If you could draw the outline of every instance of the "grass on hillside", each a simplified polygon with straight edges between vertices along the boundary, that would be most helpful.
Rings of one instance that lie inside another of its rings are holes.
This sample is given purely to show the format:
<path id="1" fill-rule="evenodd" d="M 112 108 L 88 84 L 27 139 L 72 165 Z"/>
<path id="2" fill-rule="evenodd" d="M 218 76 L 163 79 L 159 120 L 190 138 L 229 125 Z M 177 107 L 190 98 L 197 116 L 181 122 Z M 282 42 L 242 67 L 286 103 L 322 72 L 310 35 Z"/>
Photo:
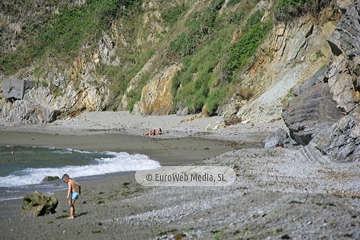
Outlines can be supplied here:
<path id="1" fill-rule="evenodd" d="M 163 21 L 158 22 L 169 30 L 163 38 L 164 33 L 157 33 L 161 42 L 156 45 L 137 44 L 137 38 L 141 33 L 141 26 L 144 15 L 141 5 L 145 0 L 88 0 L 86 5 L 70 8 L 63 6 L 59 8 L 60 14 L 51 16 L 47 22 L 40 27 L 34 23 L 22 32 L 23 45 L 18 47 L 16 52 L 9 54 L 0 54 L 0 69 L 7 75 L 11 74 L 26 66 L 31 65 L 33 61 L 44 61 L 50 56 L 60 62 L 70 63 L 83 51 L 96 47 L 97 42 L 104 32 L 109 34 L 111 24 L 115 22 L 122 26 L 121 31 L 129 45 L 128 47 L 118 46 L 116 52 L 120 60 L 120 65 L 112 65 L 100 64 L 96 73 L 106 75 L 111 84 L 110 100 L 106 108 L 116 110 L 119 102 L 129 85 L 130 80 L 137 74 L 157 50 L 157 46 L 168 46 L 166 54 L 183 63 L 183 69 L 176 74 L 172 84 L 172 93 L 174 97 L 174 106 L 188 106 L 191 113 L 199 113 L 206 105 L 206 111 L 211 115 L 216 114 L 218 107 L 225 103 L 231 94 L 236 91 L 238 84 L 242 81 L 237 77 L 243 68 L 252 62 L 257 49 L 266 37 L 273 25 L 273 21 L 261 22 L 264 12 L 258 11 L 250 14 L 259 0 L 229 0 L 224 10 L 225 0 L 212 0 L 207 7 L 194 11 L 188 15 L 187 19 L 183 18 L 193 2 L 187 3 L 172 4 L 168 9 L 159 9 Z M 287 20 L 293 13 L 300 14 L 307 10 L 316 11 L 332 0 L 278 0 L 275 20 Z M 130 99 L 128 108 L 131 112 L 134 105 L 140 98 L 142 89 L 152 77 L 153 73 L 142 76 L 136 88 L 127 94 Z M 39 78 L 44 71 L 41 67 L 35 69 L 34 75 Z M 234 43 L 230 43 L 236 30 L 241 32 Z M 243 93 L 244 97 L 248 97 L 252 93 Z M 180 27 L 182 32 L 177 32 Z"/>
<path id="2" fill-rule="evenodd" d="M 24 28 L 21 37 L 25 43 L 14 52 L 0 56 L 0 66 L 6 75 L 12 74 L 18 70 L 29 65 L 34 61 L 40 61 L 48 56 L 54 57 L 61 61 L 69 62 L 77 56 L 81 50 L 81 47 L 86 43 L 96 42 L 97 39 L 103 31 L 108 31 L 113 20 L 126 15 L 131 14 L 139 9 L 136 4 L 140 0 L 88 0 L 86 5 L 69 8 L 62 5 L 59 6 L 59 14 L 52 15 L 46 23 L 40 26 L 30 22 L 28 26 Z"/>
<path id="3" fill-rule="evenodd" d="M 223 104 L 233 91 L 237 80 L 235 76 L 254 54 L 272 26 L 272 22 L 266 23 L 261 22 L 262 12 L 258 11 L 253 14 L 247 19 L 246 24 L 242 24 L 246 15 L 244 12 L 239 11 L 242 21 L 238 21 L 234 21 L 234 14 L 220 15 L 219 12 L 224 1 L 214 0 L 211 5 L 202 12 L 196 12 L 187 20 L 186 25 L 189 30 L 170 43 L 169 50 L 175 52 L 181 57 L 185 68 L 179 72 L 173 82 L 173 91 L 175 105 L 188 106 L 190 113 L 196 113 L 201 111 L 206 104 L 206 110 L 209 115 L 215 115 L 218 107 Z M 243 33 L 240 37 L 234 44 L 230 44 L 232 31 L 241 27 Z"/>

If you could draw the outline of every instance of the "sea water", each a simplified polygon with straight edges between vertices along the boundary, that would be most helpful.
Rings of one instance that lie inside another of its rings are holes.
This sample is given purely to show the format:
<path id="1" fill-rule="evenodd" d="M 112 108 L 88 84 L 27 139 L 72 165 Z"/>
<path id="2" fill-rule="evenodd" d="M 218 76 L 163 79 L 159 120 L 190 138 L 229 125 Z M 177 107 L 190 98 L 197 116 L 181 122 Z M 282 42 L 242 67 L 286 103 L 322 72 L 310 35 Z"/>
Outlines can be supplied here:
<path id="1" fill-rule="evenodd" d="M 114 173 L 151 169 L 160 167 L 159 162 L 152 160 L 147 156 L 142 154 L 130 154 L 126 152 L 112 152 L 108 151 L 102 152 L 83 151 L 79 150 L 69 149 L 62 150 L 45 148 L 15 146 L 0 146 L 0 201 L 18 198 L 22 198 L 26 194 L 36 190 L 44 192 L 50 192 L 58 190 L 66 189 L 67 186 L 60 181 L 54 182 L 44 182 L 43 179 L 48 176 L 57 176 L 61 178 L 63 174 L 67 174 L 78 181 L 79 178 L 85 179 L 98 178 Z"/>

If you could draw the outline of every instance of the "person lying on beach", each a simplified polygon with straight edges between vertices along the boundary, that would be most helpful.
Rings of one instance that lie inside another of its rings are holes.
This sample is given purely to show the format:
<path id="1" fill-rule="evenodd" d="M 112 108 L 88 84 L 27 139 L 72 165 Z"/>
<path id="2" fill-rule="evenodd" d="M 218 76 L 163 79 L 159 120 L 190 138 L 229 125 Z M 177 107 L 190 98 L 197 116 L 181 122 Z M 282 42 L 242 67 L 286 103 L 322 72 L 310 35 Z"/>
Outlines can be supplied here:
<path id="1" fill-rule="evenodd" d="M 147 133 L 143 133 L 143 135 L 158 135 L 156 134 L 160 135 L 164 133 L 160 127 L 157 131 L 154 129 L 149 129 L 151 130 Z"/>
<path id="2" fill-rule="evenodd" d="M 70 178 L 68 174 L 64 174 L 62 178 L 63 181 L 68 184 L 68 191 L 66 199 L 69 199 L 70 211 L 70 217 L 67 219 L 73 219 L 75 216 L 75 207 L 74 205 L 76 200 L 79 196 L 81 193 L 81 185 Z"/>
<path id="3" fill-rule="evenodd" d="M 155 129 L 149 129 L 151 130 L 147 133 L 143 133 L 143 135 L 156 135 Z"/>

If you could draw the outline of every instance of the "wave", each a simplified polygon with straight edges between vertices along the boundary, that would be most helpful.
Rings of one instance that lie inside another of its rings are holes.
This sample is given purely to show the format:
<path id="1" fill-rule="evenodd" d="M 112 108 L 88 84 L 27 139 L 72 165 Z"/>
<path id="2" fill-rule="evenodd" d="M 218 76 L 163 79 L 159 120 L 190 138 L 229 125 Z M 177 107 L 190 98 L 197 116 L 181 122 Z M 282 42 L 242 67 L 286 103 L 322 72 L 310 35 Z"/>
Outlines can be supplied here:
<path id="1" fill-rule="evenodd" d="M 0 187 L 11 187 L 32 185 L 41 183 L 44 178 L 48 176 L 59 176 L 60 179 L 65 172 L 72 178 L 90 176 L 119 172 L 153 169 L 160 167 L 160 163 L 150 159 L 147 155 L 139 154 L 131 154 L 124 152 L 102 152 L 105 154 L 112 157 L 97 158 L 96 160 L 97 164 L 77 166 L 67 166 L 56 168 L 29 168 L 15 172 L 8 176 L 0 177 Z"/>

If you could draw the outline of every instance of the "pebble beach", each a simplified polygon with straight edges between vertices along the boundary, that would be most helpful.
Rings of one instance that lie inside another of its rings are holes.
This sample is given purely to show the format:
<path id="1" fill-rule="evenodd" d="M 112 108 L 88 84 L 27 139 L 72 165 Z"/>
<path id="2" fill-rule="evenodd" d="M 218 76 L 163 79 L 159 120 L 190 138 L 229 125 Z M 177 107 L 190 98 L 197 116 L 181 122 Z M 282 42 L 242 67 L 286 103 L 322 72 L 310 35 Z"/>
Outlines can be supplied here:
<path id="1" fill-rule="evenodd" d="M 54 214 L 24 219 L 20 218 L 22 199 L 0 202 L 1 216 L 0 239 L 7 239 L 265 239 L 360 239 L 360 163 L 330 163 L 308 162 L 296 159 L 296 149 L 265 149 L 263 140 L 271 133 L 280 128 L 287 129 L 281 120 L 269 123 L 249 123 L 224 126 L 222 117 L 171 116 L 138 116 L 125 112 L 92 112 L 40 126 L 0 124 L 0 145 L 19 145 L 64 148 L 97 151 L 126 151 L 132 153 L 142 153 L 159 162 L 163 166 L 226 166 L 234 169 L 236 176 L 234 183 L 228 186 L 159 186 L 149 187 L 141 185 L 136 181 L 134 172 L 114 174 L 110 177 L 81 182 L 83 193 L 75 204 L 77 215 L 74 219 L 68 220 L 69 210 L 64 190 L 53 192 L 60 202 Z M 165 134 L 151 136 L 142 135 L 153 128 L 161 128 Z"/>

